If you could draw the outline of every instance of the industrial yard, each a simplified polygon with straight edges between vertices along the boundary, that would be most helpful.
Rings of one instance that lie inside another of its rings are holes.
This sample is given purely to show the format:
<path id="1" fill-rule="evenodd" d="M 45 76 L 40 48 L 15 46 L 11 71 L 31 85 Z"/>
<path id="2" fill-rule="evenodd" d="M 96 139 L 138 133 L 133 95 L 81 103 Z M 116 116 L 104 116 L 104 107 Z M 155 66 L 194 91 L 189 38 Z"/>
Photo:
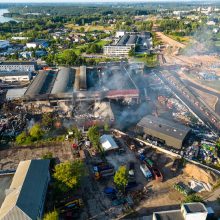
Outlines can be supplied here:
<path id="1" fill-rule="evenodd" d="M 48 220 L 53 215 L 55 220 L 85 219 L 98 220 L 120 219 L 175 220 L 217 220 L 220 215 L 220 88 L 219 42 L 220 36 L 219 4 L 179 3 L 172 7 L 172 3 L 132 3 L 120 4 L 75 4 L 33 5 L 10 7 L 3 16 L 13 19 L 1 24 L 1 8 L 0 12 L 0 193 L 0 219 L 9 220 L 39 219 Z"/>

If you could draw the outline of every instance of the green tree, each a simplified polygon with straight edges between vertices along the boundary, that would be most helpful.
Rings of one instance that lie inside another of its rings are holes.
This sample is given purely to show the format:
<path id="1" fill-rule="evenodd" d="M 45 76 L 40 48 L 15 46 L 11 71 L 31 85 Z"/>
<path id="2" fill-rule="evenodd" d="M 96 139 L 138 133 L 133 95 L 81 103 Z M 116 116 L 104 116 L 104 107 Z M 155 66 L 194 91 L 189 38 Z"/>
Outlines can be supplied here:
<path id="1" fill-rule="evenodd" d="M 21 144 L 22 144 L 26 141 L 27 135 L 25 131 L 23 131 L 23 132 L 19 134 L 16 138 L 16 144 L 20 145 Z"/>
<path id="2" fill-rule="evenodd" d="M 128 172 L 126 168 L 126 166 L 120 166 L 118 170 L 116 172 L 114 176 L 114 183 L 116 184 L 117 188 L 123 192 L 125 192 L 125 187 L 127 186 L 128 182 Z"/>
<path id="3" fill-rule="evenodd" d="M 53 125 L 54 121 L 53 114 L 51 113 L 44 113 L 42 117 L 42 125 L 45 127 L 50 127 L 50 129 Z"/>
<path id="4" fill-rule="evenodd" d="M 48 152 L 42 155 L 42 159 L 52 159 L 53 157 L 53 156 L 52 152 Z"/>
<path id="5" fill-rule="evenodd" d="M 99 143 L 100 135 L 99 130 L 97 126 L 93 126 L 89 128 L 87 134 L 87 135 L 93 146 L 97 148 L 99 147 Z"/>
<path id="6" fill-rule="evenodd" d="M 36 123 L 29 131 L 30 136 L 36 140 L 39 140 L 41 137 L 42 139 L 42 137 L 44 133 L 42 129 L 41 128 L 40 124 L 38 123 Z"/>
<path id="7" fill-rule="evenodd" d="M 199 202 L 203 202 L 203 199 L 199 196 L 194 193 L 192 194 L 191 194 L 185 197 L 184 202 L 184 203 Z"/>
<path id="8" fill-rule="evenodd" d="M 105 122 L 104 127 L 104 131 L 107 132 L 109 131 L 109 123 L 107 122 Z"/>
<path id="9" fill-rule="evenodd" d="M 44 215 L 43 220 L 59 220 L 59 215 L 57 210 L 54 210 L 54 211 L 47 213 Z"/>
<path id="10" fill-rule="evenodd" d="M 82 139 L 82 132 L 76 127 L 75 127 L 72 129 L 74 138 L 79 141 L 80 140 Z"/>
<path id="11" fill-rule="evenodd" d="M 91 53 L 100 53 L 102 49 L 102 47 L 97 44 L 90 44 L 87 49 L 86 52 L 86 53 L 90 54 Z"/>
<path id="12" fill-rule="evenodd" d="M 70 161 L 62 163 L 59 164 L 55 166 L 55 171 L 53 175 L 53 176 L 57 181 L 58 186 L 62 191 L 66 191 L 70 189 L 72 189 L 79 186 L 81 178 L 85 175 L 85 169 L 84 164 L 79 160 L 75 160 L 77 161 L 70 162 Z"/>
<path id="13" fill-rule="evenodd" d="M 128 55 L 131 57 L 135 55 L 135 48 L 131 48 L 131 50 L 130 50 Z"/>

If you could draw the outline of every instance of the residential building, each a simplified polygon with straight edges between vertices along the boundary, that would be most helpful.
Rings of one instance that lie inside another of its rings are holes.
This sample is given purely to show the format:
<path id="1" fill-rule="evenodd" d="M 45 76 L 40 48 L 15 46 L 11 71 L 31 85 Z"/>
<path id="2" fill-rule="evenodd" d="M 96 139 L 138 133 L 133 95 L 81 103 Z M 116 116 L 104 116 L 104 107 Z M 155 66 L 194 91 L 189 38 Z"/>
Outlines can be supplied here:
<path id="1" fill-rule="evenodd" d="M 204 204 L 198 202 L 196 203 L 186 203 L 181 205 L 181 209 L 175 210 L 164 211 L 158 212 L 154 212 L 153 215 L 153 219 L 151 220 L 198 220 L 196 219 L 202 220 L 206 220 L 208 215 L 208 211 Z"/>
<path id="2" fill-rule="evenodd" d="M 48 186 L 50 179 L 49 168 L 50 160 L 27 160 L 19 163 L 11 184 L 9 189 L 6 192 L 6 196 L 2 204 L 0 211 L 0 220 L 33 220 L 42 219 L 44 209 L 44 205 Z"/>
<path id="3" fill-rule="evenodd" d="M 29 48 L 34 48 L 38 47 L 41 48 L 45 48 L 49 46 L 47 45 L 49 45 L 47 41 L 42 39 L 36 39 L 36 40 L 32 42 L 26 43 L 26 47 Z"/>
<path id="4" fill-rule="evenodd" d="M 0 49 L 4 49 L 8 47 L 10 46 L 8 45 L 10 45 L 8 40 L 0 40 Z"/>

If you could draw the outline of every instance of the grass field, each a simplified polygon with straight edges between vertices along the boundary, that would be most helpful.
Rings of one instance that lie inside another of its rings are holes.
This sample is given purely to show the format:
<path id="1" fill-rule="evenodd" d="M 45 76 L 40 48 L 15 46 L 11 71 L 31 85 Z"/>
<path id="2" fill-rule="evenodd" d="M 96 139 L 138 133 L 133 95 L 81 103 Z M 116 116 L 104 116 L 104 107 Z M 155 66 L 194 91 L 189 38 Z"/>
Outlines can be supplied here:
<path id="1" fill-rule="evenodd" d="M 147 65 L 146 66 L 150 67 L 154 67 L 158 65 L 158 61 L 157 56 L 156 54 L 147 55 L 141 54 L 139 54 L 134 57 L 134 61 L 139 62 L 143 62 Z"/>
<path id="2" fill-rule="evenodd" d="M 108 27 L 97 25 L 98 26 L 93 25 L 83 26 L 79 26 L 72 24 L 66 24 L 66 28 L 67 27 L 73 30 L 81 30 L 79 29 L 84 28 L 85 32 L 99 31 L 103 31 L 106 30 L 110 31 L 114 30 L 114 28 L 110 26 L 106 26 Z"/>
<path id="3" fill-rule="evenodd" d="M 86 49 L 88 46 L 88 44 L 85 44 L 81 45 L 75 46 L 77 47 L 72 50 L 78 55 L 81 55 L 82 51 L 81 53 L 81 49 Z M 103 47 L 104 46 L 110 43 L 110 41 L 109 41 L 102 40 L 98 41 L 93 42 L 98 45 Z"/>
<path id="4" fill-rule="evenodd" d="M 169 37 L 177 41 L 182 43 L 186 43 L 190 42 L 191 38 L 188 36 L 180 37 L 182 36 L 170 35 L 166 35 Z"/>

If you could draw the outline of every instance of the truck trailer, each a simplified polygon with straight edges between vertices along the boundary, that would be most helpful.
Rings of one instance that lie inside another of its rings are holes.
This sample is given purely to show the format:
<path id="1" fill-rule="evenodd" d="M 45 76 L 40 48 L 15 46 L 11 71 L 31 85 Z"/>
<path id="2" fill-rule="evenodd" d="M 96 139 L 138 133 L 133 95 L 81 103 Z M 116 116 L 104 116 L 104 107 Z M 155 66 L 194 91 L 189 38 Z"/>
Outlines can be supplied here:
<path id="1" fill-rule="evenodd" d="M 151 172 L 149 168 L 148 168 L 146 164 L 141 164 L 140 167 L 140 169 L 148 181 L 149 180 L 153 178 L 151 177 L 153 177 Z"/>

